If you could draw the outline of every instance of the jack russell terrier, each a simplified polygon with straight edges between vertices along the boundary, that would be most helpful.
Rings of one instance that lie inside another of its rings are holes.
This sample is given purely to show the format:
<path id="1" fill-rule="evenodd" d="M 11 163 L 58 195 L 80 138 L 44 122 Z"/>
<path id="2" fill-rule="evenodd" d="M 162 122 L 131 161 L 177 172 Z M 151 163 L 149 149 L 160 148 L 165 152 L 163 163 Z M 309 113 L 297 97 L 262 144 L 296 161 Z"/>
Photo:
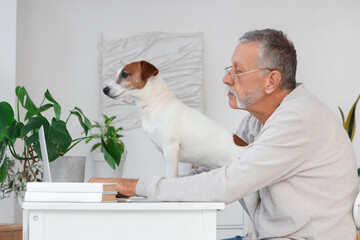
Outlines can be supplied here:
<path id="1" fill-rule="evenodd" d="M 143 130 L 157 147 L 162 152 L 164 156 L 166 167 L 166 176 L 169 178 L 178 176 L 178 162 L 185 162 L 209 168 L 217 168 L 228 164 L 239 156 L 244 150 L 243 146 L 247 144 L 220 125 L 199 112 L 190 108 L 176 98 L 173 93 L 169 90 L 162 78 L 158 75 L 159 71 L 156 67 L 145 61 L 141 61 L 128 64 L 119 70 L 117 78 L 102 90 L 108 96 L 114 99 L 128 99 L 135 100 L 137 106 L 141 113 Z"/>

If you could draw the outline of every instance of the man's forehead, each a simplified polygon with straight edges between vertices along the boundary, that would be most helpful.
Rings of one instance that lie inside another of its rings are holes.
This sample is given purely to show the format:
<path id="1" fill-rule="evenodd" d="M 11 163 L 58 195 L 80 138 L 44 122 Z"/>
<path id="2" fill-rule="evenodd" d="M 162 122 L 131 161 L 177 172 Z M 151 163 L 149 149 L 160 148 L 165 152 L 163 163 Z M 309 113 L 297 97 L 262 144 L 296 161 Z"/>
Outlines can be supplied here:
<path id="1" fill-rule="evenodd" d="M 244 42 L 246 43 L 242 43 L 238 44 L 236 48 L 232 57 L 232 62 L 235 63 L 239 64 L 245 62 L 249 63 L 251 62 L 256 63 L 257 55 L 258 57 L 259 46 L 257 42 Z"/>

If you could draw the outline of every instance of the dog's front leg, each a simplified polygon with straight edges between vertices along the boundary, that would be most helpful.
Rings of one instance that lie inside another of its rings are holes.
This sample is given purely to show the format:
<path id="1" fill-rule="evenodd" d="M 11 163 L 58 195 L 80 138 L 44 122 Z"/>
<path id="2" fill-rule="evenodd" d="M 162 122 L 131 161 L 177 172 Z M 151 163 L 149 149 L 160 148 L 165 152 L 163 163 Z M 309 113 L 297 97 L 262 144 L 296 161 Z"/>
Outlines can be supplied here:
<path id="1" fill-rule="evenodd" d="M 166 176 L 169 178 L 174 178 L 178 177 L 178 172 L 179 152 L 179 145 L 177 144 L 170 144 L 172 145 L 164 146 L 163 148 L 163 152 L 165 161 L 166 169 Z"/>

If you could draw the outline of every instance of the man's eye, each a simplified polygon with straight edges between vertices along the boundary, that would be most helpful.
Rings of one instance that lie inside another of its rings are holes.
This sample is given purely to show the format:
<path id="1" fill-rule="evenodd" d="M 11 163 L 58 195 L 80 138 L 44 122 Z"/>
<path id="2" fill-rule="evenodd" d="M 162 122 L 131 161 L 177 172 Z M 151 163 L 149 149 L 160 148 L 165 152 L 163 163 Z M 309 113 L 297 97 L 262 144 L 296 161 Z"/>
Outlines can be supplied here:
<path id="1" fill-rule="evenodd" d="M 125 78 L 129 76 L 129 74 L 125 72 L 122 72 L 121 75 L 122 78 Z"/>

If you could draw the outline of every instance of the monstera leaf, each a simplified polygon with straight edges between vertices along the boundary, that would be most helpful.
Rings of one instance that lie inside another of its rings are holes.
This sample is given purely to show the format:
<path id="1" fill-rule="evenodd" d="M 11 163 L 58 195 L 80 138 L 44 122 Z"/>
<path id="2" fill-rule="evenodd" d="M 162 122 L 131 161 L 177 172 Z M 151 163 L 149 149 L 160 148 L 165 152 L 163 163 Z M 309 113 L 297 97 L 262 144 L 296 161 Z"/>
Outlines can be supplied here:
<path id="1" fill-rule="evenodd" d="M 21 87 L 17 86 L 15 92 L 18 99 L 18 100 L 22 106 L 24 108 L 28 111 L 27 112 L 24 119 L 25 121 L 29 119 L 38 113 L 38 109 L 29 96 L 29 95 L 26 90 L 25 87 Z"/>
<path id="2" fill-rule="evenodd" d="M 49 162 L 53 161 L 64 153 L 65 153 L 67 149 L 68 149 L 72 142 L 72 138 L 67 130 L 65 122 L 61 121 L 53 121 L 51 126 L 50 126 L 47 134 L 46 135 L 46 139 L 48 152 Z"/>
<path id="3" fill-rule="evenodd" d="M 4 137 L 8 127 L 10 127 L 14 121 L 14 112 L 10 104 L 6 102 L 0 102 L 0 140 Z"/>

